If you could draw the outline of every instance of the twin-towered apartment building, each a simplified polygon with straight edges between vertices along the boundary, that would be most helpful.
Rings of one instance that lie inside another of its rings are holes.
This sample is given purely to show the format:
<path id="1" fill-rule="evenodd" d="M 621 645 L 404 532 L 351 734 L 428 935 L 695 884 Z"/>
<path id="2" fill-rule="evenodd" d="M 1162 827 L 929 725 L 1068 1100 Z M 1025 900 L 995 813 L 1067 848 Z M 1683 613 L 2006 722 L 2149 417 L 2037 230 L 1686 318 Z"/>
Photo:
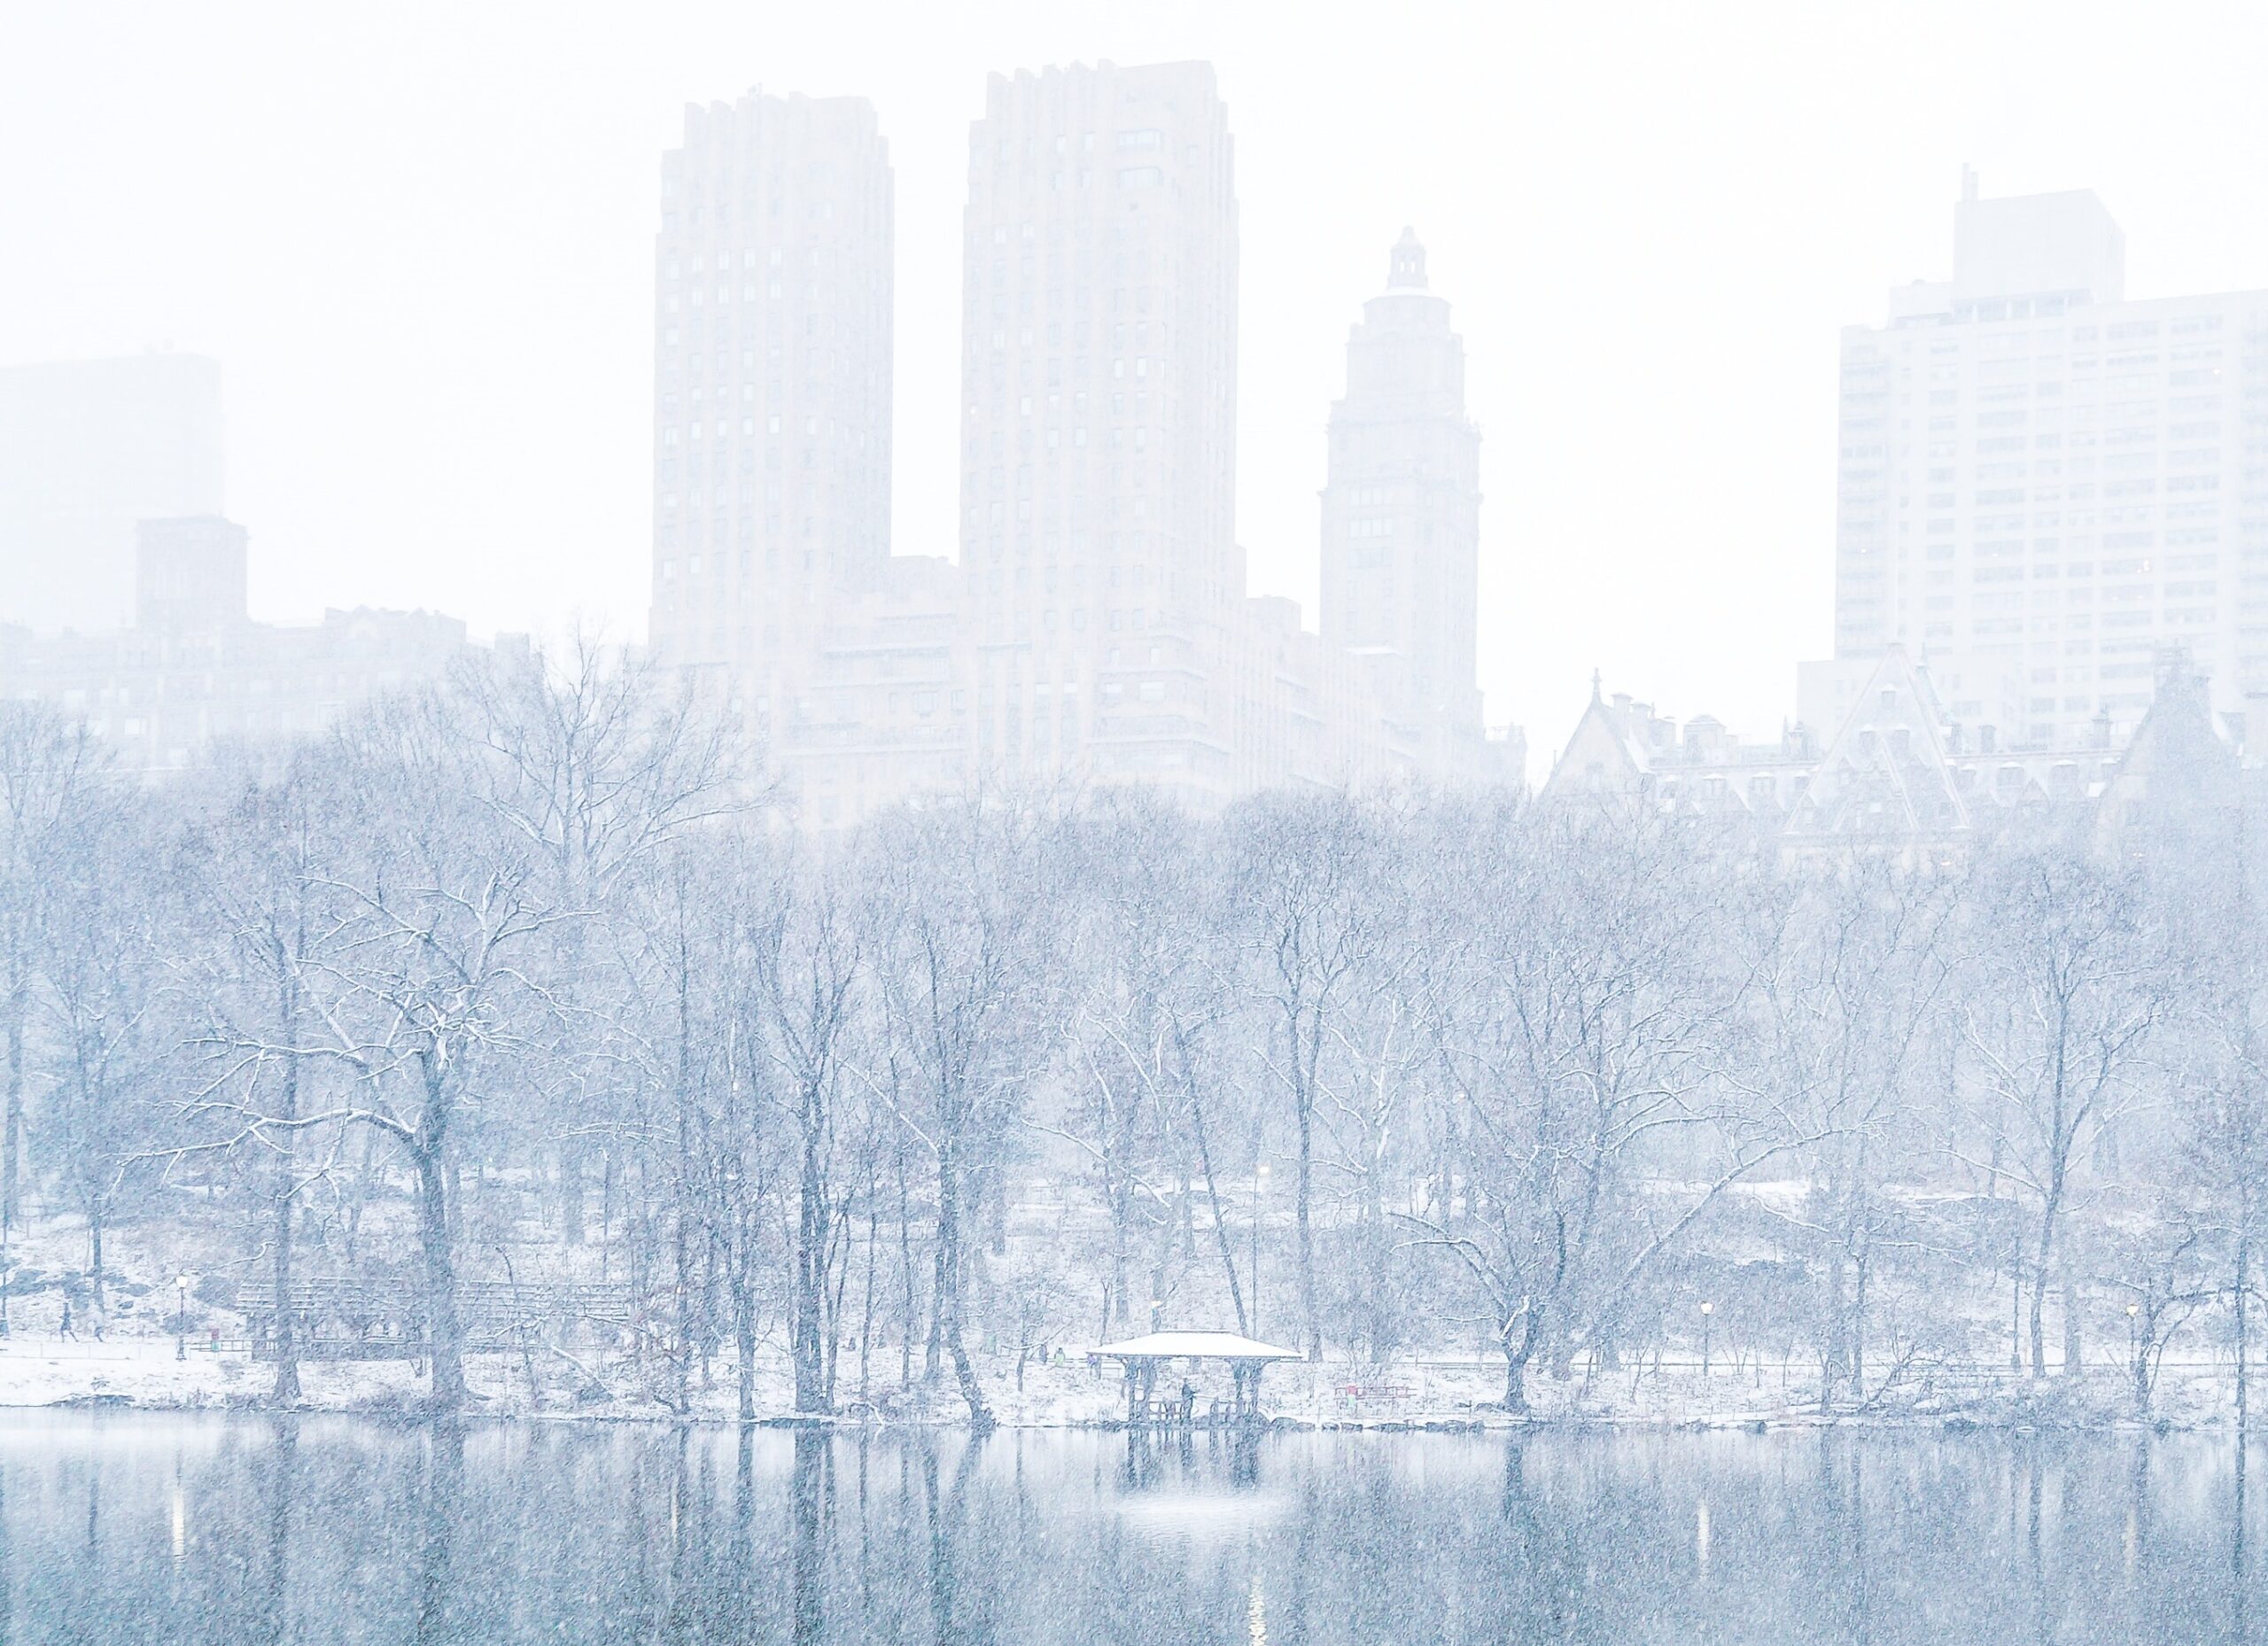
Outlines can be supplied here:
<path id="1" fill-rule="evenodd" d="M 656 272 L 653 646 L 658 656 L 706 676 L 757 739 L 812 822 L 836 825 L 924 790 L 1140 783 L 1201 806 L 1272 785 L 1360 782 L 1391 777 L 1519 780 L 1518 737 L 1484 733 L 1477 679 L 1478 432 L 1464 413 L 1462 344 L 1406 230 L 1348 345 L 1348 393 L 1332 410 L 1322 518 L 1321 633 L 1304 632 L 1293 602 L 1251 596 L 1234 532 L 1239 257 L 1233 141 L 1209 66 L 1099 64 L 994 77 L 971 135 L 963 243 L 959 518 L 924 540 L 954 555 L 890 552 L 892 174 L 874 109 L 862 99 L 761 96 L 688 111 L 684 145 L 665 156 Z"/>

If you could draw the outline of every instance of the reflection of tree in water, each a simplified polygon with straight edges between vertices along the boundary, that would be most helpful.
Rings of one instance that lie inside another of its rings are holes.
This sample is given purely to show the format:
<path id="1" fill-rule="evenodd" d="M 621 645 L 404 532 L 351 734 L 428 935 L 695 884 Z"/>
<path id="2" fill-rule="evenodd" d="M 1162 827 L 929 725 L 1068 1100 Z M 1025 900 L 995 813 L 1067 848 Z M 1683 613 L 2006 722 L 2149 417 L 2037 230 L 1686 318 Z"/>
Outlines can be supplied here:
<path id="1" fill-rule="evenodd" d="M 2249 1639 L 2246 1602 L 2248 1581 L 2246 1541 L 2248 1438 L 2241 1430 L 2234 1448 L 2233 1494 L 2230 1540 L 2230 1566 L 2231 1639 L 2241 1644 Z"/>
<path id="2" fill-rule="evenodd" d="M 279 1643 L 287 1638 L 291 1541 L 299 1487 L 298 1419 L 288 1415 L 273 1418 L 274 1441 L 268 1471 L 268 1542 L 265 1564 L 264 1607 L 264 1639 Z"/>
<path id="3" fill-rule="evenodd" d="M 1490 1572 L 1511 1638 L 1559 1641 L 1583 1638 L 1588 1630 L 1581 1591 L 1585 1564 L 1573 1541 L 1573 1527 L 1565 1517 L 1554 1515 L 1527 1479 L 1527 1443 L 1516 1438 L 1504 1445 L 1500 1509 L 1506 1533 L 1505 1559 Z"/>
<path id="4" fill-rule="evenodd" d="M 501 1425 L 377 1431 L 326 1418 L 188 1421 L 151 1446 L 115 1444 L 121 1421 L 0 1448 L 0 1642 L 353 1639 L 473 1643 L 508 1639 L 863 1646 L 867 1642 L 1248 1641 L 1256 1619 L 1271 1646 L 1476 1642 L 1869 1641 L 1967 1646 L 2043 1639 L 2084 1646 L 2249 1637 L 2249 1453 L 2240 1478 L 2229 1440 L 2198 1437 L 1608 1436 L 1544 1432 L 1504 1439 L 1296 1436 L 1154 1440 L 1129 1464 L 1129 1437 L 999 1435 L 982 1446 L 946 1436 Z M 167 1536 L 177 1473 L 185 1534 Z"/>
<path id="5" fill-rule="evenodd" d="M 455 1588 L 454 1542 L 462 1510 L 464 1433 L 460 1423 L 437 1420 L 426 1428 L 422 1487 L 421 1541 L 419 1556 L 415 1638 L 419 1642 L 454 1642 L 459 1638 Z"/>
<path id="6" fill-rule="evenodd" d="M 940 1502 L 938 1462 L 934 1444 L 920 1447 L 920 1462 L 928 1532 L 930 1603 L 936 1646 L 973 1646 L 993 1639 L 992 1586 L 981 1577 L 964 1582 L 957 1545 L 966 1531 L 968 1517 L 968 1489 L 988 1438 L 979 1433 L 965 1440 L 945 1500 Z"/>
<path id="7" fill-rule="evenodd" d="M 821 1536 L 823 1488 L 831 1444 L 825 1432 L 805 1427 L 796 1432 L 791 1487 L 794 1636 L 796 1646 L 819 1646 L 824 1638 L 824 1555 Z"/>

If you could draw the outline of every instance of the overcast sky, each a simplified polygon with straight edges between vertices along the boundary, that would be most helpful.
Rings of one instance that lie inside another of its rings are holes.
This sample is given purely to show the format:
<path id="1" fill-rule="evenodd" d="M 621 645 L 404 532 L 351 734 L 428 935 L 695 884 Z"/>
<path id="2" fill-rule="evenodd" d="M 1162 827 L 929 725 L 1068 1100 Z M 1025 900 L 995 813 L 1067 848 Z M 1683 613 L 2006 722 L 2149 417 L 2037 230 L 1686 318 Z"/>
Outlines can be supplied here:
<path id="1" fill-rule="evenodd" d="M 591 623 L 642 636 L 648 563 L 651 264 L 659 154 L 680 132 L 683 105 L 764 90 L 865 94 L 876 104 L 897 175 L 897 551 L 950 553 L 954 509 L 959 229 L 967 136 L 990 71 L 1082 60 L 1211 59 L 1236 135 L 1243 238 L 1239 524 L 1258 588 L 1313 602 L 1323 420 L 1341 384 L 1344 338 L 1402 224 L 1416 226 L 1468 346 L 1471 408 L 1484 430 L 1481 648 L 1490 720 L 1524 723 L 1542 761 L 1572 728 L 1596 664 L 1615 687 L 1761 734 L 1793 711 L 1793 664 L 1829 644 L 1837 327 L 1879 321 L 1888 284 L 1949 272 L 1951 208 L 1967 160 L 1990 194 L 2093 186 L 2128 231 L 2130 296 L 2268 285 L 2268 124 L 2258 82 L 2268 13 L 2260 4 L 1697 4 L 1399 5 L 675 4 L 111 4 L 100 0 L 0 0 L 0 362 L 135 351 L 167 342 L 222 361 L 229 422 L 228 509 L 252 532 L 255 613 L 286 619 L 356 602 L 449 609 L 485 632 Z"/>

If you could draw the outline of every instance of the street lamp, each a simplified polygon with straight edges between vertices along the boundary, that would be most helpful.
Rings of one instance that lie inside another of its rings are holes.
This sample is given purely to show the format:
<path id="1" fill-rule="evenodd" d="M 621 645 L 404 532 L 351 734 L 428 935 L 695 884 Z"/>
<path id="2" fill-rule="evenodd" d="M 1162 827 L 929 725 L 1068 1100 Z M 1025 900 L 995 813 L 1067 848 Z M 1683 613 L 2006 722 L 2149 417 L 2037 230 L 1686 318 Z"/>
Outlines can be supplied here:
<path id="1" fill-rule="evenodd" d="M 175 1284 L 177 1300 L 176 1318 L 176 1362 L 185 1361 L 185 1321 L 186 1301 L 190 1282 L 187 1274 L 177 1274 Z"/>
<path id="2" fill-rule="evenodd" d="M 1711 1364 L 1711 1329 L 1713 1308 L 1713 1301 L 1705 1301 L 1700 1304 L 1703 1327 L 1703 1338 L 1701 1375 L 1705 1378 L 1709 1375 Z"/>

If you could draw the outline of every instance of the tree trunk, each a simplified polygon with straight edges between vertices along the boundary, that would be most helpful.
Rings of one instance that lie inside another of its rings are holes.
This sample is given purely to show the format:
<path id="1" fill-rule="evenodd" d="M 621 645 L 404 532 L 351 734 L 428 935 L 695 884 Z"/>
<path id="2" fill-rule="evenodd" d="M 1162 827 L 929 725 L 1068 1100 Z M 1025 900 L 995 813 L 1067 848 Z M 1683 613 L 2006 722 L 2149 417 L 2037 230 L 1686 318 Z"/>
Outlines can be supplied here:
<path id="1" fill-rule="evenodd" d="M 824 1120 L 821 1096 L 806 1082 L 800 1113 L 802 1146 L 797 1230 L 794 1262 L 793 1319 L 791 1335 L 796 1381 L 796 1411 L 800 1415 L 823 1413 L 829 1406 L 822 1351 L 827 1331 L 826 1287 L 830 1210 L 823 1167 Z"/>
<path id="2" fill-rule="evenodd" d="M 1508 1415 L 1525 1417 L 1529 1410 L 1525 1386 L 1525 1373 L 1534 1348 L 1534 1333 L 1531 1325 L 1520 1344 L 1515 1346 L 1507 1335 L 1504 1340 L 1507 1360 L 1504 1406 Z"/>
<path id="3" fill-rule="evenodd" d="M 1828 1256 L 1822 1282 L 1826 1294 L 1822 1308 L 1825 1329 L 1821 1351 L 1822 1371 L 1822 1409 L 1832 1404 L 1833 1390 L 1846 1386 L 1851 1375 L 1850 1319 L 1845 1300 L 1846 1245 L 1839 1242 Z"/>
<path id="4" fill-rule="evenodd" d="M 2249 1241 L 2249 1215 L 2245 1207 L 2245 1228 L 2240 1233 L 2236 1247 L 2234 1319 L 2235 1335 L 2235 1404 L 2240 1436 L 2249 1427 L 2248 1300 Z"/>
<path id="5" fill-rule="evenodd" d="M 455 1277 L 445 1165 L 437 1143 L 413 1151 L 418 1179 L 418 1219 L 425 1285 L 425 1323 L 430 1369 L 430 1400 L 436 1411 L 453 1412 L 463 1406 L 466 1394 L 463 1369 L 463 1339 L 455 1295 Z"/>
<path id="6" fill-rule="evenodd" d="M 1188 1071 L 1188 1050 L 1177 1029 L 1175 1039 L 1192 1117 L 1193 1135 L 1211 1214 L 1211 1219 L 1239 1334 L 1249 1335 L 1252 1332 L 1237 1266 L 1225 1223 L 1210 1154 L 1201 1094 Z"/>
<path id="7" fill-rule="evenodd" d="M 1310 1204 L 1312 1176 L 1312 1109 L 1310 1098 L 1303 1091 L 1295 1099 L 1298 1142 L 1295 1207 L 1301 1301 L 1307 1338 L 1307 1357 L 1311 1363 L 1322 1360 L 1322 1342 L 1316 1287 Z"/>
<path id="8" fill-rule="evenodd" d="M 281 1409 L 296 1405 L 301 1395 L 296 1318 L 289 1300 L 293 1273 L 293 1202 L 295 1192 L 296 1128 L 286 1125 L 276 1137 L 273 1282 L 276 1308 L 274 1346 L 277 1364 L 270 1394 L 271 1403 Z M 281 1118 L 291 1122 L 298 1118 L 298 1059 L 284 1060 Z M 285 1024 L 297 1021 L 287 998 Z"/>
<path id="9" fill-rule="evenodd" d="M 2037 1378 L 2046 1376 L 2045 1353 L 2044 1306 L 2054 1252 L 2056 1211 L 2055 1200 L 2052 1194 L 2042 1211 L 2028 1322 L 2028 1333 L 2031 1377 Z"/>
<path id="10" fill-rule="evenodd" d="M 744 1226 L 733 1286 L 736 1360 L 737 1406 L 739 1420 L 745 1425 L 755 1420 L 754 1378 L 754 1356 L 756 1350 L 755 1309 L 752 1280 L 753 1261 L 748 1250 L 752 1237 Z"/>
<path id="11" fill-rule="evenodd" d="M 938 1231 L 938 1296 L 933 1316 L 933 1343 L 940 1334 L 951 1356 L 959 1390 L 967 1407 L 972 1427 L 980 1433 L 990 1429 L 994 1424 L 965 1347 L 961 1290 L 959 1188 L 957 1166 L 949 1149 L 940 1157 Z"/>
<path id="12" fill-rule="evenodd" d="M 2063 1327 L 2063 1375 L 2070 1378 L 2078 1376 L 2083 1370 L 2082 1314 L 2077 1285 L 2070 1266 L 2065 1263 L 2062 1278 Z"/>
<path id="13" fill-rule="evenodd" d="M 25 1021 L 28 1007 L 27 990 L 19 981 L 12 987 L 8 1002 L 6 1084 L 4 1114 L 4 1141 L 0 1143 L 0 1233 L 12 1236 L 20 1219 L 21 1142 L 23 1130 L 24 1054 Z"/>
<path id="14" fill-rule="evenodd" d="M 1851 1343 L 1850 1387 L 1853 1402 L 1863 1404 L 1866 1400 L 1866 1316 L 1870 1264 L 1870 1254 L 1863 1247 L 1854 1254 L 1850 1339 Z"/>
<path id="15" fill-rule="evenodd" d="M 579 1247 L 584 1242 L 585 1195 L 582 1148 L 563 1144 L 556 1153 L 556 1172 L 559 1225 L 562 1242 L 571 1247 Z"/>

